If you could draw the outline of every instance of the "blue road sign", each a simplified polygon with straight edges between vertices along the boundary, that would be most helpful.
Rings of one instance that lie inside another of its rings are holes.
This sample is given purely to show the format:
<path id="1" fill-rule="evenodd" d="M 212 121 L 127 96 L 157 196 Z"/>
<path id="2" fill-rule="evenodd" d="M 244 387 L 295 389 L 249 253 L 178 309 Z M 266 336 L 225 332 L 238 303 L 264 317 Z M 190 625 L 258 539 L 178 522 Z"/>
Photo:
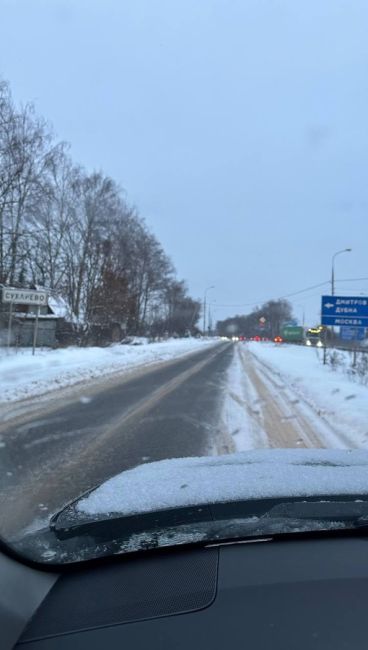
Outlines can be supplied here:
<path id="1" fill-rule="evenodd" d="M 321 321 L 323 325 L 332 326 L 341 326 L 368 327 L 368 297 L 356 296 L 357 297 L 339 296 L 322 296 Z"/>
<path id="2" fill-rule="evenodd" d="M 340 336 L 341 340 L 346 341 L 359 341 L 364 340 L 365 336 L 365 328 L 361 327 L 342 326 L 340 329 Z"/>

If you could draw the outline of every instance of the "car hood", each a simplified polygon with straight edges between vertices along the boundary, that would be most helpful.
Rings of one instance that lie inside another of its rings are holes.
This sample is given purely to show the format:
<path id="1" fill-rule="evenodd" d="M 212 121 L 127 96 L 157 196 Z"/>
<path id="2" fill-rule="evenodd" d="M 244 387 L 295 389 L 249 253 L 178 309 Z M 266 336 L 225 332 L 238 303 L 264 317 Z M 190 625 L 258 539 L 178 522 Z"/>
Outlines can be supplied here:
<path id="1" fill-rule="evenodd" d="M 368 525 L 368 452 L 361 450 L 283 450 L 279 449 L 242 452 L 226 456 L 173 459 L 145 464 L 123 472 L 70 503 L 52 517 L 49 526 L 18 539 L 15 546 L 18 551 L 34 560 L 55 563 L 68 563 L 167 546 L 209 542 L 237 538 L 338 529 Z"/>
<path id="2" fill-rule="evenodd" d="M 368 494 L 368 451 L 358 450 L 315 450 L 285 449 L 265 450 L 238 453 L 224 456 L 173 459 L 143 464 L 124 472 L 105 482 L 99 487 L 78 500 L 74 508 L 80 515 L 97 516 L 113 512 L 125 515 L 139 514 L 180 507 L 234 501 L 281 497 L 294 497 L 328 495 Z"/>

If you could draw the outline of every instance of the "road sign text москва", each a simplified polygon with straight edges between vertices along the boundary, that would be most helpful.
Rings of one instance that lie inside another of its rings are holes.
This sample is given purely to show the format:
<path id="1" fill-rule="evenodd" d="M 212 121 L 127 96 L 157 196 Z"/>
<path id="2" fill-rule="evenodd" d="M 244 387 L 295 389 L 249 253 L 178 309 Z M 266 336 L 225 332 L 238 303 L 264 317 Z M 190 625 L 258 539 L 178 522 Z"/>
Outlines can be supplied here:
<path id="1" fill-rule="evenodd" d="M 358 296 L 322 296 L 321 321 L 323 325 L 332 326 L 343 326 L 368 327 L 368 297 Z"/>
<path id="2" fill-rule="evenodd" d="M 43 291 L 32 290 L 24 289 L 8 288 L 4 287 L 2 291 L 2 301 L 5 303 L 21 304 L 25 304 L 39 306 L 47 306 L 48 300 L 47 292 Z"/>

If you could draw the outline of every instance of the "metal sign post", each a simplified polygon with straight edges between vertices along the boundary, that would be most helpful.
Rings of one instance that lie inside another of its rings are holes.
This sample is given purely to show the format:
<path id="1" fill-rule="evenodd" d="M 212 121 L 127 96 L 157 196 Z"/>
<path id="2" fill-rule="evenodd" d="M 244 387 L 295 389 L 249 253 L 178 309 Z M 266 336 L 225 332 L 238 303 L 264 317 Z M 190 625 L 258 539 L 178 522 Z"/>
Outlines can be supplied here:
<path id="1" fill-rule="evenodd" d="M 352 367 L 354 368 L 356 367 L 357 359 L 357 350 L 358 349 L 354 348 L 353 353 L 353 358 Z"/>
<path id="2" fill-rule="evenodd" d="M 38 323 L 39 320 L 40 308 L 38 304 L 37 308 L 35 324 L 34 329 L 33 345 L 32 354 L 34 357 L 36 344 L 37 343 Z"/>
<path id="3" fill-rule="evenodd" d="M 8 348 L 10 348 L 11 342 L 11 334 L 13 311 L 13 304 L 30 305 L 36 306 L 36 316 L 33 337 L 33 344 L 32 355 L 34 355 L 37 342 L 38 327 L 39 323 L 40 307 L 47 307 L 48 303 L 48 293 L 44 290 L 21 289 L 9 287 L 3 287 L 2 292 L 2 302 L 10 304 L 9 311 L 8 336 Z"/>
<path id="4" fill-rule="evenodd" d="M 323 365 L 326 365 L 327 361 L 327 329 L 324 330 L 323 343 Z"/>
<path id="5" fill-rule="evenodd" d="M 8 350 L 9 350 L 11 343 L 11 336 L 12 322 L 13 306 L 13 302 L 10 302 L 9 313 L 8 332 Z"/>

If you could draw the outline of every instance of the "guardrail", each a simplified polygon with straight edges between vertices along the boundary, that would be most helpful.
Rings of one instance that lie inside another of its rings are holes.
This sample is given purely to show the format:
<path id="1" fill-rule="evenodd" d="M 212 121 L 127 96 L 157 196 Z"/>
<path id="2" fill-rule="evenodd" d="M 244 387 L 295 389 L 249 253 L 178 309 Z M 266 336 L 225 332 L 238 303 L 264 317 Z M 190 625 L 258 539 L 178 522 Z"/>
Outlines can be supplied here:
<path id="1" fill-rule="evenodd" d="M 356 345 L 350 347 L 342 345 L 338 344 L 334 344 L 331 346 L 326 346 L 329 347 L 333 347 L 334 349 L 338 349 L 344 351 L 351 352 L 358 351 L 356 352 L 368 353 L 368 349 L 367 347 L 363 347 Z"/>
<path id="2" fill-rule="evenodd" d="M 314 345 L 306 346 L 305 342 L 288 342 L 284 341 L 283 344 L 296 345 L 307 347 L 311 349 L 316 349 L 323 350 L 323 364 L 326 365 L 327 363 L 327 353 L 334 350 L 344 352 L 349 352 L 352 356 L 352 367 L 355 367 L 357 362 L 358 357 L 359 353 L 364 355 L 368 354 L 368 348 L 359 346 L 354 346 L 348 347 L 341 345 L 337 342 L 329 342 L 322 347 L 318 347 Z"/>

